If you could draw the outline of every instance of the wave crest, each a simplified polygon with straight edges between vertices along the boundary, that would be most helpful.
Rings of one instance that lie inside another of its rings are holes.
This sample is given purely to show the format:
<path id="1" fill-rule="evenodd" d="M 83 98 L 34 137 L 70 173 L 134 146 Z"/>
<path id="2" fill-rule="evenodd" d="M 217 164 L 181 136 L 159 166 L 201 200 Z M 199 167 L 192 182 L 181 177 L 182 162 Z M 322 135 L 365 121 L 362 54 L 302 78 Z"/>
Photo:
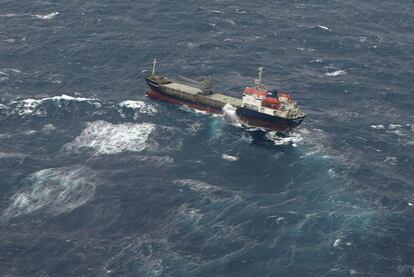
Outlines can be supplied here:
<path id="1" fill-rule="evenodd" d="M 25 117 L 30 116 L 45 117 L 49 112 L 64 111 L 70 112 L 76 108 L 74 104 L 80 103 L 84 103 L 88 105 L 91 105 L 97 108 L 101 106 L 97 101 L 99 100 L 90 98 L 74 97 L 62 94 L 61 96 L 48 97 L 41 99 L 28 99 L 18 100 L 10 102 L 8 106 L 2 111 L 8 116 L 12 116 Z"/>

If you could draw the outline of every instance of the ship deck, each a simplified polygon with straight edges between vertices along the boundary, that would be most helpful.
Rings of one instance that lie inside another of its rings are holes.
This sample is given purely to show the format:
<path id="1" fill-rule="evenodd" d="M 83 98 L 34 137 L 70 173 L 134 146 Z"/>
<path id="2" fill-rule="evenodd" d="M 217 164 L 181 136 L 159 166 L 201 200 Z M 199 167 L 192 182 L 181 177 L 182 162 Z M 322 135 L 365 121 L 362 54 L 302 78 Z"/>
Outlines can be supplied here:
<path id="1" fill-rule="evenodd" d="M 200 104 L 207 105 L 213 107 L 217 109 L 222 109 L 227 103 L 235 107 L 239 107 L 242 106 L 242 100 L 229 96 L 219 93 L 205 94 L 202 89 L 189 85 L 173 81 L 165 77 L 159 76 L 151 76 L 146 79 L 157 84 L 161 88 L 164 93 L 176 98 L 185 100 Z"/>
<path id="2" fill-rule="evenodd" d="M 213 94 L 205 96 L 207 98 L 220 102 L 225 103 L 223 106 L 226 104 L 230 104 L 235 107 L 240 107 L 242 104 L 242 100 L 229 96 L 217 93 L 213 93 Z"/>
<path id="3" fill-rule="evenodd" d="M 171 82 L 171 83 L 164 85 L 164 86 L 173 90 L 179 91 L 193 95 L 196 95 L 202 93 L 202 90 L 198 88 L 183 84 L 175 82 Z"/>

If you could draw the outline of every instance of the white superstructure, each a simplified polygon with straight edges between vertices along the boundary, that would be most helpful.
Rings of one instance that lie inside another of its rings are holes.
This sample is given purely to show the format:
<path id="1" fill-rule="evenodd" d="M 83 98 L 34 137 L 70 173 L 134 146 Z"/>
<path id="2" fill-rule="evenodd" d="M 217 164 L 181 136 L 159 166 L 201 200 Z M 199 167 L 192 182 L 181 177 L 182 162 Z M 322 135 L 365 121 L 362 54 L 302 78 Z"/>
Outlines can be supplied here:
<path id="1" fill-rule="evenodd" d="M 275 116 L 288 119 L 292 119 L 305 116 L 298 107 L 297 104 L 290 95 L 286 93 L 282 93 L 276 90 L 270 90 L 265 87 L 261 82 L 263 68 L 260 66 L 258 79 L 255 79 L 255 88 L 248 87 L 243 91 L 242 106 L 247 109 L 272 116 Z"/>

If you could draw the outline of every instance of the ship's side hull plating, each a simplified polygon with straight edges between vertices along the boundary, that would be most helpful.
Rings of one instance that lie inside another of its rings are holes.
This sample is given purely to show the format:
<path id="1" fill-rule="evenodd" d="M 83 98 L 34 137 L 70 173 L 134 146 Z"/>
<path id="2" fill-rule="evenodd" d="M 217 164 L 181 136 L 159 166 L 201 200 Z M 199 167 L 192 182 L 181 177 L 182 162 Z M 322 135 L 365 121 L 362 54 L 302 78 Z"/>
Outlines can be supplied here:
<path id="1" fill-rule="evenodd" d="M 147 80 L 147 83 L 150 88 L 147 92 L 147 95 L 152 98 L 173 104 L 181 105 L 185 105 L 191 108 L 199 110 L 206 111 L 212 113 L 220 113 L 223 111 L 219 108 L 199 103 L 186 99 L 175 96 L 164 91 L 162 87 L 156 84 L 154 86 L 153 82 Z"/>
<path id="2" fill-rule="evenodd" d="M 289 128 L 293 128 L 299 125 L 303 121 L 304 117 L 300 117 L 295 119 L 287 119 L 262 113 L 249 109 L 242 107 L 236 109 L 236 113 L 240 119 L 248 125 L 261 127 L 269 129 L 279 130 Z"/>
<path id="3" fill-rule="evenodd" d="M 262 127 L 262 128 L 274 130 L 284 130 L 296 127 L 301 123 L 304 117 L 300 117 L 295 119 L 287 119 L 262 113 L 239 106 L 240 107 L 236 107 L 236 113 L 243 123 L 250 126 Z M 195 109 L 206 111 L 213 113 L 221 113 L 222 111 L 221 106 L 213 105 L 209 105 L 204 101 L 200 101 L 196 98 L 189 97 L 187 98 L 181 97 L 175 93 L 171 92 L 161 84 L 156 83 L 150 79 L 146 79 L 147 83 L 150 88 L 147 92 L 147 95 L 152 98 L 167 102 L 173 104 L 183 104 Z"/>

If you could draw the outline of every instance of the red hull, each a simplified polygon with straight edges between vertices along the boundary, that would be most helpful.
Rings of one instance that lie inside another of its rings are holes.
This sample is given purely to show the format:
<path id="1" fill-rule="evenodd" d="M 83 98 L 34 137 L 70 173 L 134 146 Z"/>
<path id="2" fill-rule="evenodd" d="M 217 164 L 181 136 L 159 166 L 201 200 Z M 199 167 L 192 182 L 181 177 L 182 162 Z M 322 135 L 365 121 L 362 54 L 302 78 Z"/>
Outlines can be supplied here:
<path id="1" fill-rule="evenodd" d="M 151 98 L 156 99 L 173 104 L 181 105 L 185 105 L 191 108 L 216 114 L 222 114 L 222 110 L 215 108 L 203 105 L 199 105 L 195 103 L 192 102 L 179 99 L 157 92 L 151 89 L 147 91 L 147 95 Z"/>

